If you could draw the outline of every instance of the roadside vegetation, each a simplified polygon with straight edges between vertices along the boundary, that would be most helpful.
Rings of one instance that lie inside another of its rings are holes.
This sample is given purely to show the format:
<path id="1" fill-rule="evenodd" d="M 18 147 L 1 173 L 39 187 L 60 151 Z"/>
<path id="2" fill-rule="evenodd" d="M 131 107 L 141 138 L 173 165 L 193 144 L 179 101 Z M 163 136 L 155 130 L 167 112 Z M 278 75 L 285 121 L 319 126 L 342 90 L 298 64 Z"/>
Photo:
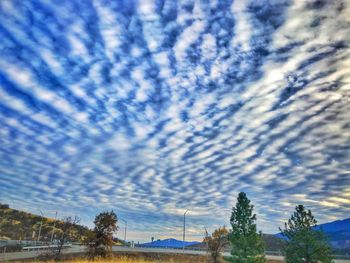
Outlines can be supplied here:
<path id="1" fill-rule="evenodd" d="M 161 263 L 211 263 L 211 260 L 207 256 L 189 255 L 184 255 L 178 254 L 174 255 L 156 254 L 144 254 L 140 253 L 140 254 L 134 253 L 136 254 L 120 255 L 115 255 L 111 257 L 107 258 L 95 258 L 93 261 L 87 258 L 69 258 L 63 259 L 59 262 L 70 263 L 86 263 L 90 262 L 101 263 Z M 281 263 L 280 261 L 268 260 L 267 263 Z M 36 263 L 39 261 L 27 261 L 27 263 Z M 56 262 L 52 260 L 50 261 L 44 261 L 50 263 Z M 16 263 L 12 261 L 11 263 Z"/>
<path id="2" fill-rule="evenodd" d="M 112 254 L 112 245 L 114 244 L 113 239 L 113 235 L 118 229 L 117 225 L 118 219 L 116 214 L 112 211 L 108 212 L 109 211 L 98 214 L 95 218 L 94 222 L 95 226 L 93 230 L 89 236 L 84 242 L 87 248 L 87 252 L 89 259 L 95 259 L 96 257 L 109 258 Z"/>
<path id="3" fill-rule="evenodd" d="M 48 240 L 48 236 L 54 237 L 58 246 L 42 259 L 77 263 L 90 261 L 99 262 L 185 262 L 206 262 L 219 263 L 223 262 L 240 263 L 274 263 L 266 259 L 265 254 L 267 240 L 262 233 L 258 232 L 256 222 L 257 216 L 254 212 L 254 207 L 245 193 L 241 192 L 238 196 L 236 204 L 232 209 L 230 220 L 231 228 L 219 227 L 211 235 L 206 231 L 202 244 L 208 251 L 207 256 L 174 255 L 144 254 L 138 253 L 125 255 L 121 253 L 112 253 L 112 246 L 118 242 L 113 236 L 118 229 L 118 215 L 112 211 L 106 211 L 97 215 L 94 221 L 95 227 L 91 230 L 78 224 L 79 218 L 68 218 L 56 221 L 11 209 L 6 205 L 0 205 L 0 238 L 23 239 L 27 238 L 31 231 L 42 231 L 44 240 Z M 332 251 L 326 236 L 321 229 L 316 228 L 317 222 L 310 210 L 306 210 L 303 205 L 298 205 L 291 217 L 285 224 L 284 229 L 280 229 L 283 238 L 280 242 L 269 242 L 280 247 L 287 263 L 332 263 Z M 72 260 L 62 256 L 62 247 L 66 242 L 77 241 L 86 246 L 86 257 Z M 222 257 L 223 250 L 230 250 L 230 256 Z M 37 222 L 44 222 L 41 227 Z"/>
<path id="4" fill-rule="evenodd" d="M 254 206 L 251 203 L 244 192 L 240 192 L 238 196 L 236 205 L 233 209 L 230 221 L 232 227 L 232 231 L 229 235 L 229 239 L 231 246 L 231 256 L 228 260 L 233 263 L 262 263 L 266 262 L 265 255 L 265 247 L 263 241 L 261 232 L 257 233 L 256 218 L 256 214 L 253 213 Z"/>
<path id="5" fill-rule="evenodd" d="M 207 248 L 210 256 L 213 263 L 218 263 L 220 262 L 222 257 L 221 254 L 223 252 L 224 248 L 228 246 L 228 241 L 227 237 L 229 232 L 228 231 L 225 226 L 217 229 L 213 232 L 211 236 L 209 235 L 207 231 L 206 230 L 206 235 L 203 241 L 203 242 L 207 244 Z"/>
<path id="6" fill-rule="evenodd" d="M 225 262 L 238 263 L 261 263 L 268 262 L 265 257 L 266 245 L 264 241 L 262 233 L 257 231 L 256 221 L 257 217 L 253 212 L 254 207 L 244 192 L 240 192 L 238 196 L 236 204 L 233 208 L 230 220 L 231 228 L 225 239 L 225 228 L 221 227 L 214 231 L 210 237 L 207 232 L 203 242 L 206 242 L 209 254 L 213 263 Z M 285 258 L 286 263 L 332 263 L 332 251 L 326 236 L 323 231 L 315 229 L 317 222 L 310 210 L 306 211 L 303 205 L 298 205 L 295 211 L 289 220 L 285 224 L 285 228 L 281 230 L 284 240 L 282 247 L 282 252 Z M 231 255 L 223 258 L 220 253 L 225 245 L 226 240 L 230 242 Z"/>
<path id="7" fill-rule="evenodd" d="M 287 242 L 284 251 L 286 263 L 304 263 L 302 262 L 315 263 L 319 262 L 326 263 L 331 263 L 332 259 L 331 255 L 332 251 L 325 235 L 322 230 L 314 230 L 317 222 L 310 210 L 305 210 L 304 205 L 299 205 L 291 217 L 285 225 L 284 230 L 280 229 Z"/>

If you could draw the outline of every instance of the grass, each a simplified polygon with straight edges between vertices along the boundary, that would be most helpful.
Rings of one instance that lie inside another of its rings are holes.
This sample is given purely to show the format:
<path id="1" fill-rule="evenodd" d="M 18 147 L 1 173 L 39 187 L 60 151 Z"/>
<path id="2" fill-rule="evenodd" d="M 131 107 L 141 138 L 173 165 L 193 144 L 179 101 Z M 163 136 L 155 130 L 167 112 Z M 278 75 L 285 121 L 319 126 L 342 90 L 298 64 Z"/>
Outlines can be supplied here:
<path id="1" fill-rule="evenodd" d="M 95 259 L 94 261 L 90 261 L 83 257 L 77 258 L 71 257 L 63 260 L 64 263 L 86 263 L 90 262 L 99 263 L 107 263 L 111 262 L 120 263 L 209 263 L 211 262 L 208 257 L 204 256 L 196 255 L 183 255 L 179 254 L 171 255 L 151 253 L 136 253 L 132 254 L 121 254 L 115 255 L 111 258 L 107 259 Z M 267 260 L 267 263 L 282 263 L 279 261 Z M 45 261 L 48 263 L 55 263 L 55 261 Z M 38 261 L 27 261 L 34 263 L 40 262 Z"/>
<path id="2" fill-rule="evenodd" d="M 143 254 L 140 253 L 136 254 L 114 255 L 112 258 L 98 258 L 93 261 L 87 259 L 83 257 L 78 257 L 74 258 L 74 257 L 65 258 L 59 262 L 70 263 L 86 263 L 90 262 L 95 263 L 107 263 L 111 262 L 120 263 L 209 263 L 208 258 L 204 256 L 178 255 L 180 254 L 173 255 L 159 254 Z M 43 260 L 39 260 L 35 261 L 26 261 L 26 263 L 32 263 L 43 262 Z M 55 261 L 51 260 L 45 260 L 46 263 L 56 263 Z M 14 263 L 13 261 L 10 263 Z"/>
<path id="3" fill-rule="evenodd" d="M 138 258 L 140 259 L 135 259 L 127 257 L 118 257 L 120 258 L 104 259 L 98 259 L 100 260 L 91 261 L 84 259 L 79 259 L 64 261 L 66 263 L 92 263 L 90 262 L 99 263 L 107 263 L 111 262 L 116 263 L 196 263 L 200 262 L 205 263 L 210 263 L 211 261 L 207 259 L 199 261 L 194 259 L 181 259 L 173 257 L 165 261 L 166 260 L 153 260 Z M 281 263 L 281 261 L 267 260 L 267 263 Z M 32 262 L 27 262 L 30 263 L 37 263 L 41 261 L 30 261 Z M 54 261 L 46 261 L 49 263 L 57 263 Z M 11 263 L 16 263 L 13 261 L 11 261 Z"/>

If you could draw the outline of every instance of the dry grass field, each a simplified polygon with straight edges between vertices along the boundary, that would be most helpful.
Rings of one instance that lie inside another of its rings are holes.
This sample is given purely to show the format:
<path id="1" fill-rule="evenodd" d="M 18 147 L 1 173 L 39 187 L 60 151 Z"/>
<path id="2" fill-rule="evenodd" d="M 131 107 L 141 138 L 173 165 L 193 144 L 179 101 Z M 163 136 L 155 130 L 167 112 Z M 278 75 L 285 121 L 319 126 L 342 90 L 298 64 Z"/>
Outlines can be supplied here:
<path id="1" fill-rule="evenodd" d="M 210 263 L 211 261 L 207 259 L 200 259 L 196 258 L 190 259 L 186 258 L 188 259 L 181 258 L 183 259 L 173 257 L 166 260 L 165 259 L 161 260 L 154 260 L 138 258 L 121 257 L 119 258 L 107 259 L 103 260 L 99 260 L 91 261 L 84 259 L 80 259 L 63 261 L 63 262 L 68 263 L 88 263 L 92 262 L 99 263 L 148 263 L 201 263 L 199 262 L 206 263 Z M 281 263 L 280 261 L 268 260 L 267 263 Z M 44 262 L 42 261 L 30 261 L 26 263 L 33 263 Z M 45 261 L 48 263 L 56 263 L 56 261 Z M 11 263 L 16 263 L 16 261 L 11 261 Z M 22 261 L 18 261 L 17 263 L 24 262 Z"/>
<path id="2" fill-rule="evenodd" d="M 158 263 L 209 263 L 211 262 L 209 258 L 205 256 L 185 255 L 178 254 L 176 255 L 152 254 L 135 253 L 135 254 L 116 255 L 111 258 L 107 259 L 96 259 L 93 261 L 83 258 L 67 258 L 62 261 L 65 263 L 86 263 L 90 262 L 99 263 Z M 27 263 L 31 263 L 44 262 L 39 260 L 37 261 L 27 261 Z M 282 263 L 279 261 L 272 261 L 268 260 L 267 263 Z M 57 263 L 54 261 L 46 261 L 46 263 Z"/>

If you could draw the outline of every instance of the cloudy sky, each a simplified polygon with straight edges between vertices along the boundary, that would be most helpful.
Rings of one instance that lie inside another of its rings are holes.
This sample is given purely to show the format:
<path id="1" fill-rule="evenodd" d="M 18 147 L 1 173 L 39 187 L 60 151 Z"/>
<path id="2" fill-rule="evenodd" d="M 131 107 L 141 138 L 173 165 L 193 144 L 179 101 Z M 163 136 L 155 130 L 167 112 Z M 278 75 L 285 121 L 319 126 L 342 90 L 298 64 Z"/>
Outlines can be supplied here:
<path id="1" fill-rule="evenodd" d="M 295 1 L 275 0 L 266 1 L 220 0 L 179 1 L 169 0 L 116 1 L 96 0 L 73 1 L 69 0 L 0 0 L 0 201 L 17 208 L 53 217 L 57 209 L 59 216 L 78 215 L 89 227 L 97 212 L 113 208 L 120 217 L 128 221 L 130 240 L 149 240 L 151 236 L 181 238 L 182 213 L 188 208 L 188 239 L 201 240 L 205 228 L 211 229 L 229 222 L 230 212 L 239 191 L 245 191 L 252 200 L 258 215 L 258 228 L 268 233 L 275 233 L 298 203 L 308 205 L 321 223 L 350 216 L 350 2 L 338 0 Z"/>

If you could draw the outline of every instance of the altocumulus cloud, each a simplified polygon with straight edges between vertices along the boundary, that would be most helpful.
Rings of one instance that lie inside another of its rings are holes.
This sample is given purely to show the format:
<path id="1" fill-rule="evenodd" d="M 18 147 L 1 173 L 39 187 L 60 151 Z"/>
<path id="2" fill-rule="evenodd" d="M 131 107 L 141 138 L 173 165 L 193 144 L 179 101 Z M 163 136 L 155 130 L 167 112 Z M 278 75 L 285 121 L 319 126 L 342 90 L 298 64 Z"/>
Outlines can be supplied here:
<path id="1" fill-rule="evenodd" d="M 209 1 L 117 1 L 91 0 L 81 1 L 1 0 L 0 8 L 0 199 L 16 207 L 34 212 L 39 208 L 45 211 L 60 210 L 62 214 L 78 214 L 87 224 L 99 210 L 114 208 L 121 217 L 127 219 L 132 232 L 130 238 L 178 236 L 182 212 L 189 207 L 189 238 L 201 239 L 203 226 L 212 227 L 228 223 L 230 211 L 238 191 L 246 191 L 254 202 L 259 218 L 259 228 L 267 232 L 275 232 L 297 203 L 302 203 L 314 209 L 321 222 L 348 216 L 350 211 L 350 19 L 350 4 L 346 1 L 231 1 L 227 0 Z"/>

